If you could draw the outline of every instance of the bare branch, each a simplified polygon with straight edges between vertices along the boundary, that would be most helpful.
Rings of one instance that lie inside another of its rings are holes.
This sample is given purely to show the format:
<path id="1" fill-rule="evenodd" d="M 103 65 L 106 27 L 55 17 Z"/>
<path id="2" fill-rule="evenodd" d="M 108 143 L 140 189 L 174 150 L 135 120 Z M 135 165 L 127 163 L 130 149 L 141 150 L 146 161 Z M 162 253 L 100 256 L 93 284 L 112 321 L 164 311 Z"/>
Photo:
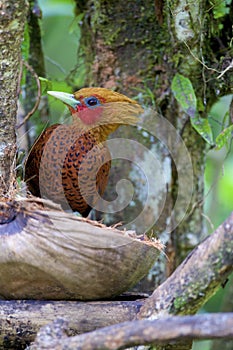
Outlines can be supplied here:
<path id="1" fill-rule="evenodd" d="M 65 334 L 67 322 L 62 319 L 58 319 L 53 323 L 42 328 L 38 334 L 35 343 L 28 348 L 31 350 L 67 350 L 71 349 L 84 350 L 98 350 L 102 349 L 109 350 L 125 349 L 132 346 L 167 343 L 173 341 L 192 339 L 216 339 L 218 338 L 233 339 L 233 313 L 228 313 L 224 314 L 212 314 L 189 316 L 172 316 L 157 320 L 143 320 L 130 322 L 126 322 L 113 326 L 107 327 L 88 333 L 69 338 Z"/>

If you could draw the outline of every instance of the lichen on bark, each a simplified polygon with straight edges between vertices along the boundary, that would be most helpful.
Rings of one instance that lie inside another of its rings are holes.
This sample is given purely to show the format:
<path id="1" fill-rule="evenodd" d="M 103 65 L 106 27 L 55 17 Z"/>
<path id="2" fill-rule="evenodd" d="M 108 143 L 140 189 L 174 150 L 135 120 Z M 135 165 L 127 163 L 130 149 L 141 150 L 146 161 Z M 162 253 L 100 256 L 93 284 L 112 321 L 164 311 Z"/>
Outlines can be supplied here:
<path id="1" fill-rule="evenodd" d="M 15 177 L 16 136 L 15 132 L 17 105 L 17 98 L 19 91 L 19 80 L 21 61 L 21 45 L 23 38 L 25 20 L 27 12 L 27 2 L 24 0 L 15 1 L 3 0 L 0 9 L 0 63 L 0 88 L 1 92 L 0 101 L 0 194 L 5 195 L 8 191 Z"/>

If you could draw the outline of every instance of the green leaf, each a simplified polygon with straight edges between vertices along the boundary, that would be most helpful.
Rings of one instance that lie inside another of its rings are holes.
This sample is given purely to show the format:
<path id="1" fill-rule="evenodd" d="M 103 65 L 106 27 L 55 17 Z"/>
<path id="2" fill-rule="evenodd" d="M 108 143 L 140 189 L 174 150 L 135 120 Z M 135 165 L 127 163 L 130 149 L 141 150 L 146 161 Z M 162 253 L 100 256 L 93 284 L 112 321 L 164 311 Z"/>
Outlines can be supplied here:
<path id="1" fill-rule="evenodd" d="M 223 17 L 227 14 L 229 14 L 230 10 L 231 0 L 224 0 L 218 1 L 220 0 L 214 0 L 213 3 L 213 9 L 214 19 L 217 19 Z"/>
<path id="2" fill-rule="evenodd" d="M 217 136 L 216 141 L 216 150 L 220 150 L 223 146 L 227 145 L 228 142 L 232 139 L 233 135 L 233 125 L 230 125 L 230 126 L 226 128 Z"/>
<path id="3" fill-rule="evenodd" d="M 192 118 L 190 119 L 193 127 L 202 137 L 205 141 L 211 145 L 213 145 L 214 144 L 212 130 L 208 120 L 209 119 L 203 118 L 199 117 Z"/>
<path id="4" fill-rule="evenodd" d="M 44 95 L 48 92 L 46 91 L 52 90 L 52 82 L 49 80 L 45 78 L 41 77 L 39 77 L 39 78 L 41 85 L 41 94 Z"/>
<path id="5" fill-rule="evenodd" d="M 213 136 L 211 127 L 209 123 L 208 119 L 202 118 L 199 115 L 197 109 L 197 100 L 191 81 L 187 78 L 182 75 L 177 73 L 174 77 L 172 81 L 171 89 L 176 99 L 181 106 L 184 111 L 189 115 L 191 123 L 194 129 L 202 136 L 205 141 L 211 145 L 213 145 Z"/>
<path id="6" fill-rule="evenodd" d="M 196 114 L 197 110 L 197 101 L 196 97 L 191 81 L 187 78 L 182 75 L 177 73 L 174 77 L 172 81 L 171 88 L 174 95 L 176 99 L 179 103 L 184 111 L 192 118 L 194 118 Z"/>
<path id="7" fill-rule="evenodd" d="M 59 91 L 68 92 L 72 92 L 70 87 L 66 82 L 52 81 L 42 77 L 39 77 L 39 79 L 41 83 L 41 89 L 42 93 L 40 94 L 44 95 L 47 94 L 47 91 Z"/>

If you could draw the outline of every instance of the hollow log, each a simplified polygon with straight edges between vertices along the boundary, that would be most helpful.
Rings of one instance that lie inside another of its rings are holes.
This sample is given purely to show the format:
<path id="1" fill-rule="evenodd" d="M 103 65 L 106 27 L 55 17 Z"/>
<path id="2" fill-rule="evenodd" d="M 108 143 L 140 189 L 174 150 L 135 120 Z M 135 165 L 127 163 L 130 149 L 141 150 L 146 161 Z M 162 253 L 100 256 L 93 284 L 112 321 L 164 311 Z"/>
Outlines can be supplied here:
<path id="1" fill-rule="evenodd" d="M 0 294 L 7 299 L 66 300 L 94 300 L 113 297 L 127 291 L 148 273 L 160 253 L 162 246 L 157 240 L 151 241 L 144 235 L 137 237 L 133 231 L 120 231 L 113 227 L 107 227 L 100 223 L 77 217 L 73 214 L 69 214 L 57 209 L 43 210 L 32 201 L 25 199 L 20 200 L 5 201 L 0 204 L 0 216 L 1 220 L 0 231 Z M 40 201 L 44 205 L 54 205 L 47 201 Z"/>

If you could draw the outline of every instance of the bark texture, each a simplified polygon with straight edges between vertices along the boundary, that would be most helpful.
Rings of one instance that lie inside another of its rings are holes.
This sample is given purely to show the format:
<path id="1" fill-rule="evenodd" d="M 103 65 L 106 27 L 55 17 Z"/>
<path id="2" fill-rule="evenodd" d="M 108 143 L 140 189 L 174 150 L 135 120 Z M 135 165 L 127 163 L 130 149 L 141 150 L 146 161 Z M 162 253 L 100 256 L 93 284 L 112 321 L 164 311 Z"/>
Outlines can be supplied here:
<path id="1" fill-rule="evenodd" d="M 0 101 L 0 194 L 3 195 L 7 193 L 13 187 L 15 179 L 16 139 L 15 130 L 17 106 L 17 99 L 19 92 L 19 81 L 21 61 L 21 45 L 23 38 L 25 21 L 27 13 L 28 5 L 26 1 L 22 0 L 15 2 L 3 0 L 0 7 L 0 63 L 0 88 L 1 92 Z"/>
<path id="2" fill-rule="evenodd" d="M 59 319 L 49 326 L 45 326 L 38 334 L 37 338 L 34 344 L 29 347 L 30 350 L 70 350 L 74 349 L 85 350 L 120 350 L 139 345 L 154 345 L 177 341 L 181 338 L 186 339 L 186 341 L 198 339 L 220 338 L 233 339 L 233 313 L 228 314 L 217 314 L 186 316 L 175 316 L 151 321 L 147 320 L 121 323 L 116 326 L 108 327 L 89 333 L 69 338 L 65 335 L 67 323 L 63 320 Z M 179 349 L 181 350 L 184 348 L 178 343 Z"/>
<path id="3" fill-rule="evenodd" d="M 210 29 L 210 24 L 214 17 L 213 11 L 205 1 L 152 1 L 108 1 L 96 0 L 83 3 L 77 2 L 77 12 L 85 13 L 82 25 L 82 36 L 81 49 L 86 58 L 86 85 L 95 85 L 115 89 L 137 98 L 143 104 L 152 106 L 155 111 L 165 117 L 175 128 L 184 141 L 191 158 L 193 178 L 189 176 L 186 159 L 174 143 L 163 144 L 159 138 L 159 133 L 151 136 L 151 130 L 120 131 L 112 137 L 130 138 L 136 140 L 141 145 L 145 145 L 147 149 L 142 150 L 140 146 L 134 150 L 130 161 L 116 159 L 113 166 L 109 187 L 105 198 L 112 201 L 116 192 L 116 183 L 121 179 L 129 179 L 134 189 L 133 202 L 121 211 L 103 215 L 105 222 L 110 223 L 121 221 L 133 226 L 133 220 L 146 207 L 147 215 L 143 217 L 138 227 L 139 231 L 152 229 L 167 245 L 166 255 L 170 258 L 166 261 L 162 259 L 151 272 L 149 277 L 138 289 L 150 291 L 170 274 L 205 235 L 203 216 L 203 182 L 206 145 L 200 135 L 192 128 L 188 117 L 177 104 L 171 92 L 171 82 L 175 73 L 179 72 L 190 79 L 195 90 L 201 115 L 206 118 L 210 107 L 217 96 L 217 85 L 220 89 L 224 81 L 224 93 L 230 92 L 230 72 L 217 80 L 218 72 L 206 68 L 205 61 L 211 67 L 216 68 L 215 54 L 220 48 L 216 43 L 217 27 L 223 19 L 218 19 L 216 26 Z M 148 150 L 152 151 L 160 166 L 159 174 L 154 173 L 149 175 L 153 181 L 156 189 L 154 199 L 148 204 L 145 199 L 148 188 L 142 184 L 145 180 L 133 162 L 137 161 L 134 154 L 140 154 L 140 159 L 144 159 L 143 168 L 144 172 L 152 164 L 148 159 Z M 133 189 L 128 186 L 119 190 L 120 199 Z M 183 168 L 187 167 L 187 176 L 180 179 L 179 167 L 182 163 Z M 230 41 L 229 32 L 217 32 L 224 37 L 226 47 Z M 170 145 L 174 148 L 176 159 L 170 151 Z M 222 70 L 220 61 L 217 69 Z M 180 196 L 180 188 L 185 189 Z M 211 40 L 215 40 L 215 48 Z M 229 55 L 226 48 L 225 56 Z"/>
<path id="4" fill-rule="evenodd" d="M 28 301 L 24 300 L 10 301 L 6 301 L 0 300 L 0 310 L 1 314 L 0 321 L 0 327 L 1 331 L 0 338 L 0 349 L 12 349 L 16 350 L 23 349 L 27 345 L 34 341 L 37 333 L 42 327 L 53 322 L 58 318 L 64 318 L 70 321 L 67 327 L 67 335 L 72 336 L 92 331 L 99 328 L 108 326 L 119 323 L 133 320 L 142 304 L 142 300 L 121 300 L 116 300 L 96 302 L 62 301 Z"/>

